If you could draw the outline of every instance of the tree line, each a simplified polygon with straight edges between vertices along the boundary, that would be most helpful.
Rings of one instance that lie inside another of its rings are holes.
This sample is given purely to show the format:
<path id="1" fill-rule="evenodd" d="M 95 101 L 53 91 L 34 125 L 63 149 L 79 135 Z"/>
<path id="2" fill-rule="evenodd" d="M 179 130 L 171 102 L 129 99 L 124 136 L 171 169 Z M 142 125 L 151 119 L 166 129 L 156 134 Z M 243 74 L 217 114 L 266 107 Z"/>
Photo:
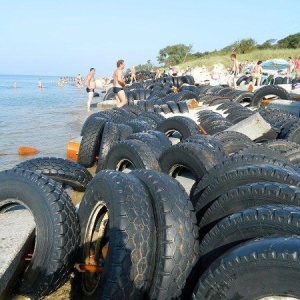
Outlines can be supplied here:
<path id="1" fill-rule="evenodd" d="M 200 52 L 192 52 L 192 45 L 179 44 L 167 46 L 159 51 L 157 58 L 157 61 L 164 66 L 170 66 L 179 64 L 209 55 L 213 54 L 220 55 L 225 55 L 233 52 L 237 54 L 244 54 L 249 53 L 255 50 L 266 49 L 295 49 L 300 48 L 300 33 L 296 33 L 279 40 L 273 39 L 269 39 L 263 43 L 259 45 L 253 38 L 239 40 L 219 50 Z M 141 64 L 136 66 L 136 70 L 150 70 L 156 68 L 149 59 L 146 64 Z"/>

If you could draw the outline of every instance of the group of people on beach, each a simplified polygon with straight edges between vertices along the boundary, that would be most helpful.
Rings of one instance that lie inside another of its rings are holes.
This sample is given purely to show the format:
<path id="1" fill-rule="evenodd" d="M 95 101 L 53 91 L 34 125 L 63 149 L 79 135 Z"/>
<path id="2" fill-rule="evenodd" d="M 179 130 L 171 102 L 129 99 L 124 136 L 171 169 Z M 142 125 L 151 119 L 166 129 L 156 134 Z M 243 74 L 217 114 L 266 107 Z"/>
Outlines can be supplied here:
<path id="1" fill-rule="evenodd" d="M 125 68 L 125 64 L 124 60 L 121 59 L 116 62 L 117 67 L 113 74 L 113 91 L 115 94 L 117 103 L 117 107 L 122 107 L 126 105 L 128 103 L 126 95 L 124 90 L 125 82 L 125 78 L 123 72 L 124 66 Z M 95 68 L 90 68 L 90 72 L 88 74 L 86 78 L 85 84 L 86 86 L 86 90 L 88 94 L 87 109 L 88 113 L 90 110 L 91 102 L 92 102 L 94 95 L 94 91 L 96 87 L 96 83 L 95 78 L 94 76 L 96 71 Z M 134 72 L 134 77 L 131 78 L 136 80 L 135 78 L 135 74 Z"/>
<path id="2" fill-rule="evenodd" d="M 242 66 L 238 61 L 236 55 L 237 54 L 232 54 L 231 53 L 230 58 L 233 64 L 229 74 L 228 80 L 227 84 L 231 87 L 236 88 L 236 83 L 237 79 L 241 73 Z M 263 61 L 262 60 L 258 60 L 256 64 L 252 66 L 251 64 L 250 68 L 250 74 L 252 77 L 252 84 L 251 82 L 252 87 L 256 85 L 256 86 L 260 86 L 263 72 L 264 72 L 262 65 Z M 290 57 L 287 60 L 289 65 L 287 69 L 286 68 L 286 73 L 288 76 L 295 77 L 300 77 L 300 57 L 296 58 L 295 61 Z M 249 68 L 249 67 L 248 60 L 244 67 L 245 69 Z"/>

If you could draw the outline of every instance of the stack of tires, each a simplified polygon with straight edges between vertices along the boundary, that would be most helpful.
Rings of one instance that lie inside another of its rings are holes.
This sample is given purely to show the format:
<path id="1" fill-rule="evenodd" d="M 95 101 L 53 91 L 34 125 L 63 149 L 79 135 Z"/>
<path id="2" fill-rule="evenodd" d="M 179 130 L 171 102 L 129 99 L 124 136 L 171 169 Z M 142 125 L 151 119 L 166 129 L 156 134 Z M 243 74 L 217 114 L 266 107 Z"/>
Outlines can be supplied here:
<path id="1" fill-rule="evenodd" d="M 278 132 L 278 139 L 253 141 L 244 134 L 226 129 L 251 115 L 253 111 L 242 103 L 261 97 L 262 93 L 246 95 L 225 87 L 194 86 L 190 77 L 167 78 L 159 82 L 151 80 L 136 84 L 134 89 L 128 90 L 134 99 L 129 106 L 99 112 L 89 116 L 82 127 L 78 163 L 56 158 L 41 158 L 25 161 L 12 170 L 0 173 L 0 209 L 4 212 L 20 204 L 32 213 L 37 224 L 35 245 L 32 250 L 34 256 L 17 286 L 19 292 L 36 298 L 45 296 L 64 284 L 73 270 L 71 296 L 75 299 L 227 299 L 259 299 L 270 296 L 283 296 L 300 297 L 298 278 L 300 262 L 300 128 L 298 117 L 283 111 L 259 108 L 260 113 Z M 208 109 L 197 112 L 197 122 L 191 117 L 185 101 L 193 97 L 205 101 L 214 95 L 224 97 L 208 102 Z M 70 189 L 82 192 L 83 196 L 77 214 L 69 196 Z M 188 85 L 181 85 L 178 95 L 170 91 L 170 80 L 180 82 L 185 80 Z M 94 167 L 94 178 L 86 168 Z M 76 270 L 72 269 L 76 262 Z"/>

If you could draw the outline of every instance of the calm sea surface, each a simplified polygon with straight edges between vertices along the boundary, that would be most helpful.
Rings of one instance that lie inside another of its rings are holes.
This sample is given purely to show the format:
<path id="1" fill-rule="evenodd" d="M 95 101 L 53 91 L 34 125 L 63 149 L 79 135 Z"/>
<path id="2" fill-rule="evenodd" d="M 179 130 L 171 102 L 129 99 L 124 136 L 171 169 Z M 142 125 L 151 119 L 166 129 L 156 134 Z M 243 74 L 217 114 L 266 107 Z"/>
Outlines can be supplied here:
<path id="1" fill-rule="evenodd" d="M 50 77 L 0 75 L 0 171 L 12 168 L 18 163 L 24 160 L 35 157 L 52 156 L 66 158 L 66 150 L 69 139 L 79 137 L 82 124 L 89 114 L 86 110 L 86 106 L 87 94 L 84 88 L 78 89 L 75 85 L 74 81 L 70 81 L 62 87 L 58 87 L 58 83 L 59 77 Z M 28 146 L 35 147 L 40 151 L 37 155 L 24 157 L 18 155 L 18 148 L 21 146 Z M 39 90 L 38 86 L 38 81 L 41 77 L 44 88 Z M 94 98 L 94 102 L 98 102 L 100 98 Z M 12 86 L 16 83 L 17 87 Z"/>

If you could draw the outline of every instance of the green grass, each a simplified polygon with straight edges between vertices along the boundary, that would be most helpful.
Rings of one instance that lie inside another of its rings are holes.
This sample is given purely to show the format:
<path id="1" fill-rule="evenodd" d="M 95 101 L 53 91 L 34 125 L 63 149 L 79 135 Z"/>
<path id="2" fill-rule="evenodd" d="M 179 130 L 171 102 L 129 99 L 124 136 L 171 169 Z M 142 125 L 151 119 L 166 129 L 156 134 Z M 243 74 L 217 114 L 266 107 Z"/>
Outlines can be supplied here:
<path id="1" fill-rule="evenodd" d="M 266 60 L 278 58 L 285 59 L 291 56 L 294 60 L 296 57 L 300 57 L 300 49 L 266 49 L 262 50 L 256 50 L 250 53 L 244 54 L 237 54 L 237 60 L 241 63 L 245 63 L 247 59 L 250 62 L 255 62 L 255 63 L 259 60 L 265 61 Z M 232 63 L 230 59 L 230 54 L 232 53 L 222 55 L 218 53 L 212 53 L 204 57 L 193 60 L 191 60 L 179 65 L 180 70 L 185 70 L 188 66 L 193 67 L 199 66 L 200 67 L 204 65 L 210 70 L 212 69 L 214 64 L 221 63 L 227 68 L 231 67 Z"/>

